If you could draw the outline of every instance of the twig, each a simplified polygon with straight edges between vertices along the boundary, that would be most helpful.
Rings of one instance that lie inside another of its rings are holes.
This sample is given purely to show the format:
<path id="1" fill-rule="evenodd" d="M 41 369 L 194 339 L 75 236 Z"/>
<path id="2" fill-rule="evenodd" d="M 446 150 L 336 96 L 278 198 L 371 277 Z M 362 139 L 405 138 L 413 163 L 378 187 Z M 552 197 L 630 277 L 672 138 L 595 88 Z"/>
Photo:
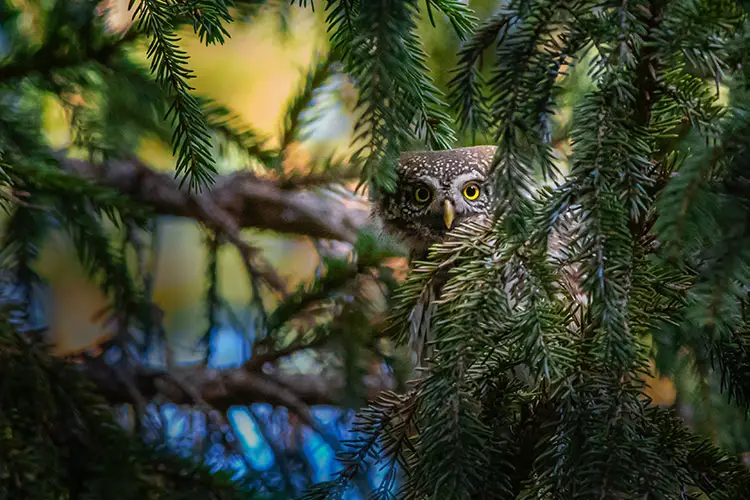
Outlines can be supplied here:
<path id="1" fill-rule="evenodd" d="M 295 353 L 299 351 L 319 347 L 328 343 L 328 338 L 323 337 L 306 343 L 299 342 L 295 342 L 283 348 L 276 350 L 271 350 L 257 354 L 253 354 L 249 360 L 242 367 L 249 371 L 258 371 L 262 369 L 264 365 Z M 257 344 L 254 350 L 257 351 Z"/>
<path id="2" fill-rule="evenodd" d="M 329 434 L 313 417 L 308 405 L 303 402 L 300 397 L 281 381 L 267 374 L 259 373 L 256 376 L 256 386 L 262 392 L 267 392 L 270 394 L 275 394 L 282 404 L 299 417 L 303 423 L 319 434 L 324 441 L 336 452 L 340 447 L 337 439 Z"/>
<path id="3" fill-rule="evenodd" d="M 278 306 L 269 319 L 267 325 L 268 333 L 271 334 L 308 307 L 313 304 L 331 297 L 334 293 L 342 288 L 358 275 L 362 270 L 356 266 L 352 266 L 345 272 L 333 279 L 327 275 L 316 282 L 316 288 L 305 293 L 301 296 L 297 295 L 291 297 L 290 300 Z"/>
<path id="4" fill-rule="evenodd" d="M 247 271 L 253 279 L 261 279 L 273 289 L 279 292 L 286 298 L 286 283 L 280 278 L 274 269 L 259 256 L 259 249 L 251 246 L 241 238 L 239 226 L 233 218 L 210 198 L 190 193 L 189 197 L 190 203 L 194 204 L 204 223 L 219 231 L 223 236 L 237 248 Z"/>

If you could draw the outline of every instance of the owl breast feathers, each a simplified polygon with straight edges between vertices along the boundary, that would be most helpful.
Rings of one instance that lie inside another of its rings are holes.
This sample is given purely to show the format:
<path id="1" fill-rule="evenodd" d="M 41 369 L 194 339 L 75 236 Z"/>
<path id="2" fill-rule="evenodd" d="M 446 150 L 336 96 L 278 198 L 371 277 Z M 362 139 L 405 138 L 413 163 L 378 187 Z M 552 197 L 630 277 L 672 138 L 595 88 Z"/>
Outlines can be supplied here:
<path id="1" fill-rule="evenodd" d="M 423 257 L 430 246 L 442 240 L 450 229 L 470 218 L 488 216 L 495 207 L 491 181 L 488 176 L 496 146 L 477 146 L 440 151 L 410 152 L 402 153 L 397 168 L 398 181 L 396 191 L 392 193 L 379 193 L 375 208 L 387 231 L 407 244 L 413 257 Z"/>

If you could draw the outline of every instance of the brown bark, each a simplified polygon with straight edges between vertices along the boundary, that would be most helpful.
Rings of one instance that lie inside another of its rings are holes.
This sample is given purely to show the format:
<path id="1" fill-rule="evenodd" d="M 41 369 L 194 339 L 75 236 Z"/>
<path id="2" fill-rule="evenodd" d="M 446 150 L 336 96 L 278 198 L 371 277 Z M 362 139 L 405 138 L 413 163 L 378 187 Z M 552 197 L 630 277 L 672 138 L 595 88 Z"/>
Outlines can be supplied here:
<path id="1" fill-rule="evenodd" d="M 149 205 L 156 213 L 191 218 L 214 227 L 218 219 L 230 217 L 230 222 L 240 228 L 255 228 L 289 234 L 305 235 L 314 238 L 353 242 L 360 227 L 369 219 L 369 208 L 365 202 L 324 196 L 307 189 L 283 188 L 275 181 L 260 178 L 247 171 L 241 171 L 217 178 L 214 186 L 200 193 L 190 193 L 185 189 L 180 189 L 173 174 L 155 171 L 137 160 L 118 160 L 99 165 L 76 159 L 64 159 L 63 164 L 66 170 L 103 185 L 111 187 Z"/>
<path id="2" fill-rule="evenodd" d="M 263 402 L 286 407 L 294 413 L 306 413 L 309 405 L 333 405 L 341 402 L 339 396 L 344 392 L 345 382 L 342 374 L 333 372 L 316 374 L 289 374 L 277 371 L 271 372 L 249 369 L 253 366 L 252 359 L 241 367 L 219 370 L 199 365 L 193 367 L 176 369 L 171 372 L 152 370 L 139 366 L 127 368 L 107 365 L 102 358 L 88 359 L 79 365 L 82 372 L 94 385 L 97 391 L 111 404 L 131 404 L 136 405 L 159 398 L 177 404 L 196 405 L 199 400 L 217 410 L 225 412 L 233 406 Z M 373 397 L 380 391 L 391 388 L 391 382 L 385 375 L 366 377 L 369 396 Z"/>

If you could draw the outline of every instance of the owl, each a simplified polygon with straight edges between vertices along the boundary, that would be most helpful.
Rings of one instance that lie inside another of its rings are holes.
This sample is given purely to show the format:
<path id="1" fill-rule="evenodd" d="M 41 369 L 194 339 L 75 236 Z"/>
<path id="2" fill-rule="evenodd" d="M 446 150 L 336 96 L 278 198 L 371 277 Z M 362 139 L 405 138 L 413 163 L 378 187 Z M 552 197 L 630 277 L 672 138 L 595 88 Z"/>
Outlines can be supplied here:
<path id="1" fill-rule="evenodd" d="M 489 175 L 496 146 L 475 146 L 442 151 L 402 153 L 397 168 L 398 181 L 395 193 L 381 193 L 376 202 L 375 211 L 381 220 L 386 231 L 409 246 L 409 262 L 425 258 L 430 246 L 443 240 L 451 229 L 462 222 L 479 217 L 490 217 L 496 205 L 492 189 L 493 183 Z M 431 318 L 435 313 L 442 286 L 448 278 L 448 268 L 442 268 L 423 291 L 421 296 L 411 313 L 409 341 L 412 353 L 412 361 L 417 372 L 425 368 L 427 359 L 431 356 Z"/>
<path id="2" fill-rule="evenodd" d="M 492 183 L 488 177 L 496 146 L 475 146 L 439 151 L 411 152 L 402 153 L 396 170 L 398 178 L 396 191 L 392 193 L 382 193 L 376 201 L 376 212 L 388 233 L 404 242 L 410 250 L 410 260 L 424 258 L 430 246 L 443 240 L 449 230 L 468 219 L 488 216 L 495 207 L 492 190 Z"/>

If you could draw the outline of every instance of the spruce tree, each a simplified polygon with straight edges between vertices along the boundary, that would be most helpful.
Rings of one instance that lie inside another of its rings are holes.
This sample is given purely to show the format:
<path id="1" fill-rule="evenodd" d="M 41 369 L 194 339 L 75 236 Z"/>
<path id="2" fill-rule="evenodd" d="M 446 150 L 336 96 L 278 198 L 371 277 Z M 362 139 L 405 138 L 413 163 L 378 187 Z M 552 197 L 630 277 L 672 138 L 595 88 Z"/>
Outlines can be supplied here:
<path id="1" fill-rule="evenodd" d="M 310 411 L 315 404 L 359 405 L 366 395 L 361 379 L 372 362 L 393 358 L 374 333 L 377 310 L 370 284 L 392 288 L 392 270 L 382 263 L 396 254 L 366 231 L 358 234 L 367 213 L 328 185 L 358 174 L 358 165 L 335 158 L 315 158 L 301 177 L 283 170 L 284 159 L 309 128 L 319 90 L 342 71 L 334 58 L 322 57 L 307 72 L 285 110 L 281 141 L 274 147 L 227 108 L 195 92 L 190 84 L 195 75 L 180 42 L 191 35 L 209 46 L 225 41 L 231 22 L 253 22 L 263 9 L 285 17 L 291 5 L 274 2 L 130 2 L 134 21 L 121 29 L 109 25 L 105 10 L 113 3 L 85 0 L 30 3 L 7 0 L 0 3 L 0 165 L 4 216 L 1 243 L 0 389 L 0 498 L 277 498 L 289 498 L 310 482 L 314 472 L 302 446 L 290 451 L 285 440 L 302 439 L 307 428 L 335 449 L 339 443 Z M 174 366 L 161 312 L 153 302 L 153 270 L 146 264 L 158 241 L 157 216 L 180 216 L 200 224 L 209 252 L 205 297 L 206 332 L 194 348 L 203 360 L 192 366 Z M 61 232 L 70 240 L 91 280 L 99 286 L 110 304 L 94 318 L 116 330 L 110 338 L 63 361 L 47 350 L 48 319 L 40 314 L 48 288 L 35 265 L 46 239 Z M 344 253 L 319 245 L 321 261 L 316 279 L 291 291 L 243 231 L 248 227 L 323 240 L 338 240 L 350 244 Z M 287 434 L 274 435 L 274 418 L 252 414 L 276 459 L 270 471 L 254 470 L 231 419 L 231 409 L 262 402 L 287 409 L 300 425 L 287 425 Z M 219 293 L 218 276 L 220 252 L 228 246 L 238 252 L 252 293 L 250 325 L 244 322 Z M 252 332 L 252 355 L 238 367 L 219 371 L 209 364 L 217 331 L 228 326 L 241 333 Z M 175 445 L 159 410 L 170 404 L 203 422 L 203 433 L 187 434 Z M 134 153 L 144 138 L 172 146 L 175 175 L 156 171 Z M 63 107 L 72 139 L 62 150 L 54 148 L 43 126 L 49 100 Z M 318 376 L 285 372 L 278 362 L 299 351 L 311 351 L 333 367 Z M 235 174 L 218 175 L 217 164 L 229 158 L 241 167 Z M 376 391 L 391 381 L 384 375 L 370 389 Z M 232 470 L 215 472 L 222 466 L 241 470 L 244 477 L 233 477 Z M 160 354 L 167 367 L 149 361 Z"/>
<path id="2" fill-rule="evenodd" d="M 10 53 L 0 65 L 0 149 L 7 220 L 3 236 L 3 266 L 10 320 L 0 325 L 2 368 L 0 492 L 7 497 L 182 498 L 180 488 L 203 484 L 197 496 L 250 494 L 169 455 L 158 455 L 118 428 L 91 392 L 103 393 L 111 404 L 126 402 L 142 414 L 143 398 L 165 397 L 199 407 L 233 403 L 225 393 L 208 400 L 188 382 L 168 373 L 139 373 L 140 386 L 113 383 L 49 357 L 33 334 L 34 289 L 40 285 L 31 265 L 45 233 L 58 226 L 69 232 L 83 261 L 111 299 L 111 315 L 122 328 L 113 346 L 139 349 L 161 338 L 146 279 L 137 280 L 125 256 L 159 212 L 188 216 L 206 225 L 212 257 L 206 310 L 212 327 L 223 308 L 215 286 L 217 248 L 231 243 L 241 254 L 256 298 L 261 289 L 278 293 L 280 306 L 268 313 L 257 303 L 261 334 L 247 363 L 221 380 L 288 408 L 325 438 L 306 408 L 318 402 L 346 405 L 364 399 L 362 357 L 398 368 L 393 356 L 377 346 L 386 339 L 404 345 L 412 308 L 443 262 L 453 265 L 431 325 L 435 343 L 428 373 L 405 390 L 383 391 L 361 410 L 339 457 L 342 467 L 333 479 L 308 488 L 305 499 L 337 498 L 350 488 L 368 489 L 362 480 L 374 463 L 385 479 L 367 494 L 374 498 L 746 498 L 750 493 L 750 473 L 726 442 L 712 443 L 699 426 L 688 427 L 677 409 L 653 405 L 644 391 L 652 357 L 660 372 L 694 382 L 699 392 L 718 388 L 725 401 L 688 401 L 698 417 L 721 403 L 745 418 L 750 408 L 750 336 L 746 317 L 748 216 L 746 154 L 750 100 L 747 90 L 748 14 L 745 2 L 725 0 L 510 0 L 481 20 L 460 0 L 327 0 L 324 6 L 331 50 L 311 71 L 287 110 L 279 147 L 269 147 L 225 109 L 193 93 L 188 56 L 178 44 L 186 29 L 210 46 L 226 40 L 228 24 L 253 13 L 266 2 L 209 0 L 179 2 L 133 1 L 135 24 L 122 34 L 107 29 L 92 0 L 58 1 L 38 11 L 42 33 L 26 33 L 22 8 L 5 1 L 0 12 L 1 35 L 11 39 Z M 231 148 L 274 180 L 237 176 L 235 186 L 256 182 L 280 195 L 355 174 L 374 193 L 395 187 L 394 161 L 404 149 L 443 149 L 464 143 L 497 143 L 494 173 L 502 204 L 492 224 L 460 226 L 397 286 L 385 263 L 394 250 L 368 234 L 306 217 L 316 238 L 354 242 L 352 256 L 326 259 L 322 275 L 311 285 L 289 294 L 275 272 L 238 233 L 249 225 L 293 233 L 300 229 L 256 220 L 246 211 L 231 212 L 217 202 L 216 150 Z M 298 138 L 315 91 L 335 72 L 344 72 L 358 89 L 353 153 L 346 163 L 326 158 L 306 179 L 286 178 L 281 165 L 288 146 Z M 327 345 L 348 379 L 334 397 L 297 387 L 263 368 L 288 354 Z M 417 27 L 424 17 L 435 24 L 446 18 L 460 43 L 455 72 L 433 76 Z M 42 135 L 42 97 L 54 96 L 69 108 L 75 141 L 69 151 L 53 151 Z M 176 187 L 131 157 L 138 140 L 149 133 L 174 147 Z M 375 278 L 390 297 L 390 317 L 383 329 L 362 286 Z M 572 99 L 575 107 L 569 131 L 555 130 L 554 113 Z M 127 49 L 145 39 L 150 69 L 132 62 Z M 571 137 L 571 154 L 562 159 L 555 156 L 554 134 Z M 291 324 L 304 311 L 317 319 L 309 330 Z M 113 245 L 104 221 L 115 221 L 120 243 Z M 172 480 L 187 467 L 195 483 Z M 115 479 L 128 484 L 112 491 L 104 484 Z M 51 436 L 54 446 L 46 449 L 39 437 Z M 123 171 L 139 182 L 122 185 Z M 586 81 L 584 95 L 568 91 Z M 322 8 L 301 0 L 295 8 Z M 81 382 L 88 374 L 96 389 Z"/>
<path id="3" fill-rule="evenodd" d="M 361 412 L 354 427 L 358 434 L 340 458 L 345 467 L 334 480 L 311 489 L 305 499 L 337 498 L 375 456 L 388 467 L 387 480 L 371 498 L 745 498 L 750 494 L 750 473 L 739 461 L 686 427 L 675 410 L 653 405 L 645 393 L 651 355 L 664 373 L 674 373 L 677 364 L 707 387 L 715 386 L 746 416 L 748 411 L 749 364 L 745 304 L 747 295 L 744 241 L 747 233 L 744 174 L 747 112 L 746 11 L 738 2 L 660 1 L 611 2 L 515 0 L 477 26 L 462 47 L 448 97 L 462 131 L 498 144 L 493 173 L 502 204 L 493 225 L 457 228 L 446 243 L 434 246 L 427 262 L 417 264 L 396 295 L 388 332 L 403 343 L 408 337 L 410 313 L 444 262 L 451 261 L 450 276 L 431 321 L 434 351 L 430 369 L 405 396 L 387 392 Z M 550 142 L 550 121 L 563 96 L 567 74 L 575 65 L 584 66 L 592 86 L 574 107 L 566 172 L 561 175 Z"/>
<path id="4" fill-rule="evenodd" d="M 0 498 L 4 500 L 29 499 L 98 499 L 129 500 L 142 499 L 179 500 L 227 499 L 246 500 L 261 498 L 250 485 L 235 481 L 225 472 L 215 473 L 191 459 L 178 457 L 171 451 L 162 447 L 147 446 L 124 430 L 116 420 L 105 400 L 95 394 L 92 384 L 66 362 L 50 354 L 44 344 L 28 335 L 19 335 L 8 319 L 8 310 L 3 310 L 0 330 Z"/>

